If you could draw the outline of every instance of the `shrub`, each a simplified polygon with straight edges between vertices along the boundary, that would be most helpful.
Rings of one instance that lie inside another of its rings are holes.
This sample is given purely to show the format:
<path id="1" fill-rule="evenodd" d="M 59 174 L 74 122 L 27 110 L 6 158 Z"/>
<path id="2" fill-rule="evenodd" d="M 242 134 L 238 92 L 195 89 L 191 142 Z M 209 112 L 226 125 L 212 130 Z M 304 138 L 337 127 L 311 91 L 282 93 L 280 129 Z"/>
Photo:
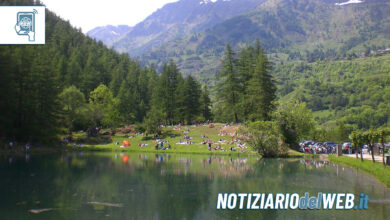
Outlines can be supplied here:
<path id="1" fill-rule="evenodd" d="M 261 156 L 266 157 L 275 157 L 286 154 L 287 149 L 286 145 L 282 142 L 282 135 L 276 122 L 268 121 L 257 121 L 249 124 L 244 132 L 248 134 L 248 142 Z"/>

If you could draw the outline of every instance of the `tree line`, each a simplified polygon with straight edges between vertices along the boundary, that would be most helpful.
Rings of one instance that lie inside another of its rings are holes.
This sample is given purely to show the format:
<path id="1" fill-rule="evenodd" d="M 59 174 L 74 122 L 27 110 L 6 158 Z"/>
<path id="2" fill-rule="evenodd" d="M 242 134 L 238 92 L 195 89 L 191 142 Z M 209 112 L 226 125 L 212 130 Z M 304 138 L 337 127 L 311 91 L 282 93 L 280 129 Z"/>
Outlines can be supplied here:
<path id="1" fill-rule="evenodd" d="M 257 40 L 254 46 L 249 46 L 241 50 L 237 56 L 227 44 L 224 56 L 221 62 L 221 70 L 217 78 L 218 83 L 215 88 L 216 92 L 215 113 L 217 121 L 226 121 L 238 123 L 240 122 L 262 120 L 270 120 L 271 116 L 271 112 L 275 109 L 276 93 L 276 87 L 273 78 L 270 74 L 272 66 L 258 40 Z"/>
<path id="2" fill-rule="evenodd" d="M 382 158 L 383 164 L 386 164 L 385 158 L 385 154 L 386 150 L 385 143 L 387 139 L 388 136 L 390 136 L 390 128 L 389 128 L 381 127 L 383 128 L 375 129 L 370 129 L 366 131 L 365 131 L 360 130 L 354 131 L 349 135 L 349 139 L 350 139 L 352 143 L 352 146 L 355 150 L 357 160 L 360 151 L 360 157 L 362 162 L 363 160 L 363 145 L 367 144 L 370 151 L 371 151 L 372 160 L 375 164 L 375 151 L 374 147 L 377 146 L 379 150 L 379 144 L 382 149 Z"/>
<path id="3" fill-rule="evenodd" d="M 211 119 L 210 100 L 207 88 L 202 86 L 191 76 L 184 78 L 178 70 L 176 65 L 172 62 L 165 65 L 160 76 L 153 66 L 143 67 L 138 62 L 133 60 L 126 54 L 119 54 L 83 34 L 80 29 L 76 29 L 47 9 L 46 14 L 46 44 L 41 46 L 0 46 L 0 139 L 39 142 L 59 139 L 60 135 L 77 130 L 84 130 L 97 126 L 117 126 L 148 121 L 145 116 L 149 115 L 149 121 L 155 120 L 170 124 L 181 122 L 189 123 Z M 41 3 L 30 0 L 24 0 L 16 2 L 2 2 L 6 5 L 14 4 L 32 5 Z"/>
<path id="4" fill-rule="evenodd" d="M 264 157 L 272 157 L 286 155 L 288 148 L 298 149 L 298 145 L 299 141 L 312 135 L 315 130 L 316 124 L 311 111 L 307 108 L 306 103 L 295 100 L 291 100 L 286 103 L 279 103 L 277 99 L 277 94 L 276 83 L 272 74 L 272 66 L 258 39 L 253 46 L 249 46 L 244 48 L 236 55 L 228 44 L 226 47 L 225 54 L 221 61 L 221 70 L 218 76 L 218 82 L 214 89 L 216 93 L 216 100 L 213 107 L 215 118 L 218 121 L 232 122 L 244 124 L 241 132 L 247 136 L 248 143 Z"/>

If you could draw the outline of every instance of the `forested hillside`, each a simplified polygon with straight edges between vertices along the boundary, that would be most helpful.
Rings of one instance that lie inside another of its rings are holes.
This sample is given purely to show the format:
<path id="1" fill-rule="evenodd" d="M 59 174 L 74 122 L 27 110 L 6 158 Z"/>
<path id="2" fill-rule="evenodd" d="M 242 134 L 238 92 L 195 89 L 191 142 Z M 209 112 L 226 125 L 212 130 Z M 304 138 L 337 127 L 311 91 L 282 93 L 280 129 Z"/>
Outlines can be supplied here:
<path id="1" fill-rule="evenodd" d="M 151 123 L 159 123 L 161 119 L 173 123 L 187 120 L 190 124 L 198 116 L 205 120 L 210 117 L 208 95 L 192 77 L 183 78 L 173 62 L 167 65 L 159 77 L 153 67 L 143 67 L 137 62 L 130 59 L 127 54 L 121 55 L 114 51 L 107 48 L 103 44 L 83 35 L 80 30 L 75 29 L 69 24 L 47 10 L 46 15 L 46 45 L 22 46 L 0 46 L 0 138 L 25 141 L 46 141 L 54 139 L 59 135 L 76 130 L 85 130 L 97 126 L 109 126 L 142 122 L 148 111 L 152 109 L 156 114 L 151 113 L 152 116 L 159 115 L 158 121 L 151 119 Z M 33 1 L 3 1 L 3 5 L 33 5 Z M 201 100 L 207 100 L 202 105 Z M 173 117 L 174 113 L 180 112 Z"/>
<path id="2" fill-rule="evenodd" d="M 279 94 L 282 103 L 292 99 L 298 99 L 307 103 L 308 107 L 314 111 L 314 115 L 319 123 L 324 124 L 325 127 L 335 127 L 344 124 L 348 132 L 354 129 L 368 129 L 372 127 L 379 127 L 390 123 L 390 55 L 355 59 L 350 60 L 329 62 L 321 61 L 309 64 L 304 62 L 293 62 L 282 65 L 276 65 L 273 74 L 277 80 L 279 85 Z"/>

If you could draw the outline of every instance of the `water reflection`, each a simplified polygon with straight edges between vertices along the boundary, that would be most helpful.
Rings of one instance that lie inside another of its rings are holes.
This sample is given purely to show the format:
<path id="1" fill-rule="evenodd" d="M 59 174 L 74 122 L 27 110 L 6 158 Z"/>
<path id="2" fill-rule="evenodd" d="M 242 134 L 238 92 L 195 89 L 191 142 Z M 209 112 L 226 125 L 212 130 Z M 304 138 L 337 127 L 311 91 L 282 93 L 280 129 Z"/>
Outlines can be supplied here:
<path id="1" fill-rule="evenodd" d="M 327 168 L 329 165 L 330 164 L 329 161 L 312 160 L 308 159 L 301 159 L 300 162 L 304 165 L 306 169 L 316 169 Z"/>
<path id="2" fill-rule="evenodd" d="M 205 155 L 157 154 L 137 153 L 90 153 L 75 152 L 56 155 L 22 155 L 18 157 L 0 157 L 0 194 L 4 196 L 0 201 L 0 211 L 5 219 L 126 219 L 266 219 L 274 218 L 289 219 L 293 216 L 299 219 L 313 218 L 320 219 L 351 218 L 362 219 L 386 219 L 390 210 L 389 206 L 390 190 L 371 176 L 357 170 L 324 161 L 301 159 L 260 159 L 254 156 L 240 157 Z M 367 211 L 320 211 L 280 210 L 246 211 L 241 210 L 223 211 L 216 210 L 216 195 L 221 192 L 291 192 L 315 194 L 319 192 L 351 192 L 357 195 L 363 192 L 368 193 L 373 201 Z M 34 215 L 27 212 L 32 209 L 39 210 L 47 208 L 54 208 L 49 212 Z M 111 204 L 121 204 L 116 206 Z"/>

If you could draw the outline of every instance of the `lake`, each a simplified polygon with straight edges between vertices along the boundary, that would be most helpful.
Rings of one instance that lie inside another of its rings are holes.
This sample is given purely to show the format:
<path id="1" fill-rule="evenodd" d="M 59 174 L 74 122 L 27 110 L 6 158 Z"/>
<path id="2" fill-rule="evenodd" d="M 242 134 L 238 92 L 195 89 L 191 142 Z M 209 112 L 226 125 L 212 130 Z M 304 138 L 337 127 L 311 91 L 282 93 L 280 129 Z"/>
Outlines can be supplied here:
<path id="1" fill-rule="evenodd" d="M 118 153 L 76 153 L 69 153 L 38 155 L 22 155 L 18 157 L 0 156 L 0 219 L 84 219 L 88 220 L 105 219 L 353 219 L 390 219 L 390 189 L 370 175 L 345 166 L 309 159 L 260 159 L 255 156 L 219 156 L 180 154 Z M 292 193 L 296 192 L 302 195 L 307 192 L 314 196 L 319 192 L 331 192 L 354 193 L 357 198 L 362 191 L 371 197 L 368 210 L 238 210 L 216 210 L 217 194 L 226 192 L 243 193 Z"/>

